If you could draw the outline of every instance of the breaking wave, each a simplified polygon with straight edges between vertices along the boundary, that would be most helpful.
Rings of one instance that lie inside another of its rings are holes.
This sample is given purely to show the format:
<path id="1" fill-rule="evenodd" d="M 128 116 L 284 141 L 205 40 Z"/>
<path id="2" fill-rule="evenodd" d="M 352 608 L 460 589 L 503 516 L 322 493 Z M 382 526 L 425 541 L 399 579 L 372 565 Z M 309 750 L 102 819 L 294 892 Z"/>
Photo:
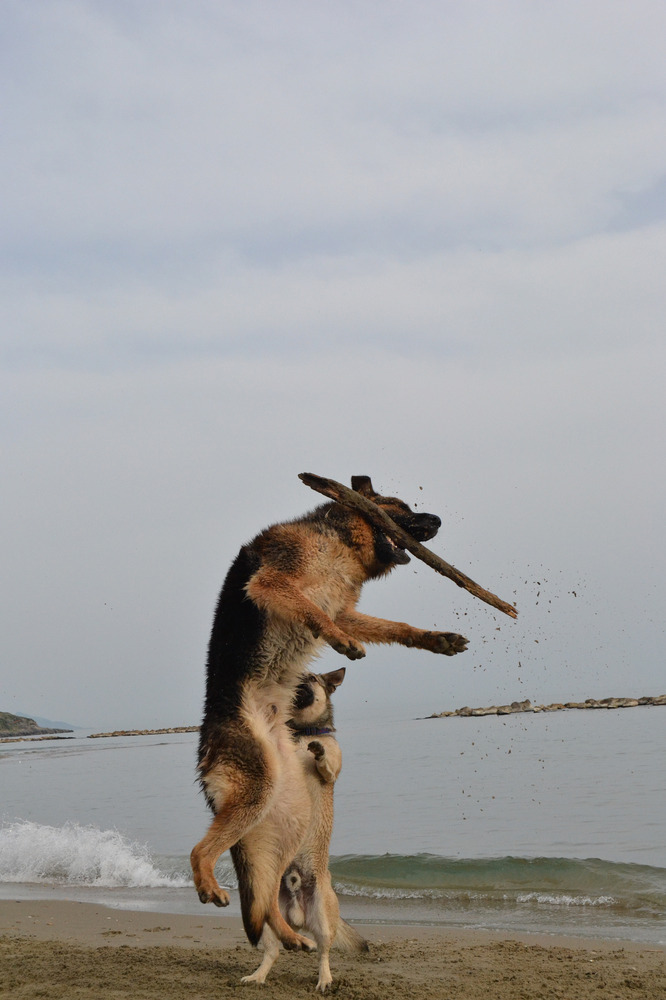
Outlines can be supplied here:
<path id="1" fill-rule="evenodd" d="M 18 821 L 0 826 L 0 882 L 54 884 L 113 888 L 168 887 L 178 888 L 192 884 L 185 871 L 160 871 L 144 845 L 129 840 L 117 831 L 70 823 L 60 827 L 42 825 L 29 821 Z"/>

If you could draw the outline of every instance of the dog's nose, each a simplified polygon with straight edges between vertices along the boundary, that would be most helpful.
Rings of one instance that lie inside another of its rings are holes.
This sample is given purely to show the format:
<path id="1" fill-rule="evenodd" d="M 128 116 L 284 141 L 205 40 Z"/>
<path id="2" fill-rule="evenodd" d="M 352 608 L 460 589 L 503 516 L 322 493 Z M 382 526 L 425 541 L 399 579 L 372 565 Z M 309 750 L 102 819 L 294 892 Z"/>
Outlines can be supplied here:
<path id="1" fill-rule="evenodd" d="M 419 538 L 423 541 L 433 538 L 437 533 L 442 523 L 440 518 L 433 514 L 426 513 L 418 515 L 418 519 L 412 530 L 415 531 L 415 537 Z"/>

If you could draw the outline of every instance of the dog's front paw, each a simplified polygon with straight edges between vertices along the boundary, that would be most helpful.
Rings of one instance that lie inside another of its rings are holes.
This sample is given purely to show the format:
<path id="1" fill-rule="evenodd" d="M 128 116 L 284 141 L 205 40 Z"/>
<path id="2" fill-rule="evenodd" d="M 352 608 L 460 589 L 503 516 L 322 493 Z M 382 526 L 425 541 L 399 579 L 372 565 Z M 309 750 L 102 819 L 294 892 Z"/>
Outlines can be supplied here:
<path id="1" fill-rule="evenodd" d="M 308 745 L 307 750 L 311 752 L 316 760 L 320 760 L 324 757 L 325 753 L 325 749 L 319 741 L 311 741 Z"/>
<path id="2" fill-rule="evenodd" d="M 365 657 L 365 648 L 357 641 L 350 637 L 345 637 L 345 640 L 333 640 L 329 643 L 335 651 L 346 656 L 351 660 L 359 659 Z"/>
<path id="3" fill-rule="evenodd" d="M 428 634 L 428 641 L 425 647 L 435 653 L 443 654 L 448 656 L 452 656 L 465 651 L 468 645 L 468 640 L 464 637 L 455 633 L 447 632 L 443 633 L 433 632 Z"/>

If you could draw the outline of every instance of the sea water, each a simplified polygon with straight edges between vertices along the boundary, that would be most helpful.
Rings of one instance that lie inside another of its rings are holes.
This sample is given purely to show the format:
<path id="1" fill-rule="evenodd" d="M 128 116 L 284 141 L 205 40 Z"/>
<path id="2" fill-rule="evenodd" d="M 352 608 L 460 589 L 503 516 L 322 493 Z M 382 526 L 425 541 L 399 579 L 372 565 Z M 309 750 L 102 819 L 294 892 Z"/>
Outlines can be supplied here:
<path id="1" fill-rule="evenodd" d="M 338 720 L 338 735 L 343 751 L 343 771 L 337 783 L 331 869 L 343 912 L 356 920 L 436 924 L 519 931 L 536 931 L 666 943 L 666 708 L 650 707 L 619 710 L 581 711 L 462 719 L 398 720 L 361 724 Z M 70 740 L 0 744 L 0 897 L 21 899 L 35 895 L 93 900 L 111 905 L 216 915 L 220 911 L 199 904 L 191 882 L 188 856 L 210 819 L 194 778 L 196 733 L 91 739 L 77 732 Z M 219 881 L 233 889 L 237 884 L 227 855 L 218 864 Z M 238 912 L 235 893 L 231 912 Z"/>

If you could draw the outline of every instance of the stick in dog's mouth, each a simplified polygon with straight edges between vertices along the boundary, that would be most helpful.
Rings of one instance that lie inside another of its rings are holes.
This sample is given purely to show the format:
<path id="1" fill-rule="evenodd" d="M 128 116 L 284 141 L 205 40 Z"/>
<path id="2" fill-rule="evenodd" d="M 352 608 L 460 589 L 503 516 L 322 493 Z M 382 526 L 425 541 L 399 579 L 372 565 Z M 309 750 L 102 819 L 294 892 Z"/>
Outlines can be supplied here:
<path id="1" fill-rule="evenodd" d="M 336 502 L 354 509 L 367 520 L 384 532 L 396 548 L 396 562 L 404 561 L 398 556 L 403 550 L 406 562 L 410 562 L 405 550 L 409 551 L 436 571 L 452 580 L 459 586 L 486 603 L 514 619 L 519 615 L 514 605 L 504 601 L 494 594 L 481 587 L 467 576 L 417 541 L 407 532 L 394 522 L 387 513 L 367 497 L 331 479 L 308 473 L 301 473 L 298 477 L 305 485 Z"/>

